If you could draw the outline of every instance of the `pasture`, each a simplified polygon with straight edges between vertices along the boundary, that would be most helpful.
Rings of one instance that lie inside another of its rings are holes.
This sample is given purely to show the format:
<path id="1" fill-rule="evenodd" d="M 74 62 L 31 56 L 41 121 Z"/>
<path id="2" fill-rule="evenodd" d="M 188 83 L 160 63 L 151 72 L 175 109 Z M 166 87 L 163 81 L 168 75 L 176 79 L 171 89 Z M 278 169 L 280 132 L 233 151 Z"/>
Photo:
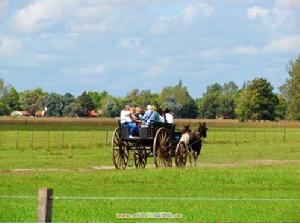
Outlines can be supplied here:
<path id="1" fill-rule="evenodd" d="M 59 222 L 64 221 L 80 222 L 84 221 L 111 222 L 197 222 L 205 221 L 256 222 L 280 222 L 284 221 L 295 222 L 300 221 L 300 194 L 299 190 L 300 178 L 299 170 L 300 164 L 300 130 L 296 124 L 286 126 L 275 124 L 270 126 L 230 124 L 223 125 L 208 123 L 209 132 L 199 159 L 198 167 L 181 169 L 176 168 L 154 169 L 150 158 L 146 169 L 136 169 L 130 166 L 125 172 L 112 169 L 111 149 L 109 143 L 114 126 L 108 125 L 76 124 L 55 125 L 47 124 L 41 125 L 9 124 L 5 123 L 0 126 L 0 221 L 36 221 L 37 189 L 45 187 L 54 188 L 53 221 Z M 116 213 L 135 213 L 137 212 L 169 212 L 182 214 L 182 219 L 116 219 Z"/>

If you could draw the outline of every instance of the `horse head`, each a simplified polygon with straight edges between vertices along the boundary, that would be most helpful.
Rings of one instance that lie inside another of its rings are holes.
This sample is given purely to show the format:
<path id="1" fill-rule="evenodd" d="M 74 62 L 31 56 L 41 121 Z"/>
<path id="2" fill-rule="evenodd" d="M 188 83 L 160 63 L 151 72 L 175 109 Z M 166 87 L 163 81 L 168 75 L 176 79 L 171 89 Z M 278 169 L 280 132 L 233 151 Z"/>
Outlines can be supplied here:
<path id="1" fill-rule="evenodd" d="M 182 131 L 183 135 L 184 133 L 188 133 L 191 132 L 190 125 L 189 124 L 187 125 L 182 126 L 184 127 Z"/>
<path id="2" fill-rule="evenodd" d="M 200 137 L 206 138 L 207 136 L 207 130 L 208 130 L 206 126 L 206 122 L 201 123 L 200 121 L 198 129 L 198 134 L 199 132 Z"/>

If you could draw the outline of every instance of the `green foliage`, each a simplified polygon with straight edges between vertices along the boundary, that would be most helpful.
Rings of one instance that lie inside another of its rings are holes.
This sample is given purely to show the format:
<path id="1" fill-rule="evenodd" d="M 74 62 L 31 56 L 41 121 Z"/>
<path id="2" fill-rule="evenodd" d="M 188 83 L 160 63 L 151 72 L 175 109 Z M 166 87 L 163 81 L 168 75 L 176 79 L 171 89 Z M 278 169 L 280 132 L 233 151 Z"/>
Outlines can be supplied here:
<path id="1" fill-rule="evenodd" d="M 205 118 L 212 119 L 220 117 L 225 118 L 235 118 L 235 97 L 238 87 L 234 82 L 228 82 L 223 85 L 223 86 L 217 83 L 208 86 L 206 91 L 203 95 L 203 97 L 199 100 L 198 101 L 199 114 L 200 118 Z"/>
<path id="2" fill-rule="evenodd" d="M 152 94 L 150 90 L 143 90 L 141 91 L 137 89 L 135 89 L 133 90 L 127 94 L 127 95 L 124 99 L 122 105 L 129 104 L 134 106 L 138 106 L 144 108 L 149 104 L 154 105 L 158 105 L 158 94 L 153 93 Z"/>
<path id="3" fill-rule="evenodd" d="M 195 118 L 197 113 L 197 107 L 193 99 L 189 94 L 187 87 L 186 87 L 182 85 L 182 81 L 181 80 L 178 84 L 173 87 L 171 86 L 163 88 L 160 94 L 159 95 L 159 101 L 161 106 L 165 108 L 169 108 L 174 114 L 176 118 Z"/>
<path id="4" fill-rule="evenodd" d="M 289 79 L 287 79 L 285 84 L 283 84 L 280 88 L 286 99 L 288 104 L 287 107 L 287 117 L 290 119 L 300 120 L 300 53 L 298 57 L 295 61 L 290 61 L 287 68 L 288 69 Z"/>
<path id="5" fill-rule="evenodd" d="M 286 100 L 284 96 L 282 95 L 277 95 L 278 101 L 278 103 L 276 107 L 275 108 L 275 119 L 278 120 L 284 120 L 286 117 L 287 105 L 288 105 Z"/>
<path id="6" fill-rule="evenodd" d="M 236 112 L 240 119 L 241 120 L 249 120 L 247 119 L 256 120 L 274 120 L 275 116 L 275 109 L 278 103 L 277 96 L 273 92 L 273 87 L 270 82 L 265 79 L 261 78 L 256 78 L 248 83 L 248 85 L 240 94 L 237 98 L 236 103 L 237 103 Z"/>
<path id="7" fill-rule="evenodd" d="M 42 110 L 44 102 L 45 97 L 49 94 L 48 93 L 43 91 L 41 88 L 37 88 L 32 90 L 27 90 L 19 93 L 20 97 L 20 104 L 22 109 L 27 111 L 31 114 L 29 115 L 34 115 L 35 112 L 39 110 Z"/>
<path id="8" fill-rule="evenodd" d="M 102 108 L 103 105 L 102 102 L 103 99 L 109 96 L 107 92 L 105 91 L 101 92 L 91 91 L 87 93 L 91 98 L 93 103 L 94 103 L 95 107 L 95 108 L 99 109 Z"/>
<path id="9" fill-rule="evenodd" d="M 87 116 L 88 116 L 88 113 L 94 109 L 96 107 L 92 100 L 92 99 L 85 91 L 77 98 L 76 103 L 77 101 L 81 108 L 81 109 L 79 113 L 78 112 L 78 116 L 82 117 Z"/>
<path id="10" fill-rule="evenodd" d="M 61 117 L 62 115 L 62 111 L 64 106 L 63 103 L 62 96 L 58 94 L 54 93 L 52 93 L 45 97 L 44 102 L 44 106 L 47 107 L 47 112 L 46 110 L 45 116 L 54 117 Z"/>

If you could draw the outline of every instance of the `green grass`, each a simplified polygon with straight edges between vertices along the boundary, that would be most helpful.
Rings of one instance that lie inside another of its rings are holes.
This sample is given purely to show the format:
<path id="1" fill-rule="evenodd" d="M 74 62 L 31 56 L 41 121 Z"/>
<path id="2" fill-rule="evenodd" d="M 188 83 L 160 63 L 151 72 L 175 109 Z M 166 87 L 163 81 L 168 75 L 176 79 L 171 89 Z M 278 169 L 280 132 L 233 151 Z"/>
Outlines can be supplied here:
<path id="1" fill-rule="evenodd" d="M 0 175 L 1 181 L 0 195 L 26 195 L 35 196 L 38 188 L 46 187 L 54 188 L 55 196 L 118 196 L 125 197 L 132 196 L 137 197 L 141 196 L 150 197 L 195 197 L 220 198 L 300 198 L 299 189 L 300 178 L 298 172 L 294 170 L 300 166 L 288 166 L 246 167 L 219 169 L 212 168 L 194 169 L 165 169 L 159 170 L 153 169 L 118 171 L 110 170 L 98 172 L 46 173 L 16 174 L 4 174 Z M 188 222 L 205 221 L 267 221 L 271 222 L 290 221 L 296 221 L 300 219 L 299 211 L 300 205 L 299 201 L 193 201 L 119 200 L 54 200 L 53 221 L 119 221 L 115 217 L 115 213 L 156 212 L 169 212 L 178 213 L 184 216 L 180 221 Z M 0 221 L 36 221 L 36 199 L 21 200 L 1 199 L 1 206 Z"/>
<path id="2" fill-rule="evenodd" d="M 173 169 L 145 169 L 137 170 L 132 167 L 124 171 L 112 170 L 103 170 L 95 171 L 91 167 L 112 165 L 110 146 L 104 146 L 105 136 L 105 131 L 92 127 L 84 129 L 57 129 L 45 126 L 32 134 L 32 130 L 21 127 L 17 135 L 15 129 L 7 129 L 0 131 L 0 195 L 21 195 L 34 196 L 29 199 L 16 199 L 0 198 L 0 221 L 36 221 L 37 202 L 36 198 L 37 190 L 44 187 L 53 188 L 55 196 L 110 196 L 133 197 L 193 197 L 216 198 L 295 198 L 300 199 L 300 166 L 299 162 L 281 163 L 276 163 L 269 165 L 258 163 L 254 165 L 248 162 L 252 160 L 281 160 L 300 161 L 300 142 L 299 129 L 295 128 L 286 129 L 286 138 L 282 129 L 264 128 L 255 129 L 251 128 L 210 128 L 206 142 L 203 146 L 199 163 L 200 168 Z M 68 200 L 54 199 L 53 220 L 58 222 L 63 221 L 84 222 L 91 221 L 114 222 L 125 222 L 115 217 L 115 213 L 156 212 L 170 212 L 183 214 L 183 218 L 174 220 L 138 219 L 125 220 L 125 221 L 178 222 L 222 221 L 249 222 L 300 222 L 300 200 L 288 201 L 248 201 L 194 200 L 187 201 L 179 200 L 175 201 L 165 200 Z M 50 168 L 69 169 L 64 171 L 46 172 L 15 172 L 5 171 L 18 168 Z M 234 167 L 226 166 L 227 163 L 234 163 Z M 109 142 L 113 131 L 109 131 Z M 221 164 L 217 168 L 212 164 Z M 149 158 L 149 164 L 154 162 Z M 16 137 L 19 143 L 16 146 Z"/>

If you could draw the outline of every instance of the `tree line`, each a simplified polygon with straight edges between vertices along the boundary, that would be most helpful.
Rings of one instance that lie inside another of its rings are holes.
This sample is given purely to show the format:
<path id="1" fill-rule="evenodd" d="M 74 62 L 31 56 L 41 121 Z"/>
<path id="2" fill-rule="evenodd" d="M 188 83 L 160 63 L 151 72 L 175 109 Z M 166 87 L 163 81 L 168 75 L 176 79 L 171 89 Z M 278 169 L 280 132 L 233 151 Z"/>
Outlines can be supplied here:
<path id="1" fill-rule="evenodd" d="M 161 108 L 169 108 L 174 114 L 175 118 L 200 118 L 213 119 L 217 118 L 247 120 L 281 120 L 285 119 L 300 120 L 300 54 L 295 61 L 290 61 L 287 66 L 288 78 L 279 89 L 279 93 L 274 93 L 274 88 L 268 80 L 263 78 L 256 78 L 250 81 L 245 82 L 241 88 L 233 81 L 223 84 L 216 83 L 208 86 L 204 94 L 200 98 L 193 99 L 181 81 L 176 85 L 163 88 L 160 93 L 154 93 L 149 90 L 141 90 L 135 89 L 130 92 L 124 97 L 116 97 L 105 91 L 100 92 L 94 91 L 83 92 L 77 97 L 69 93 L 63 94 L 45 92 L 42 88 L 37 88 L 32 90 L 18 91 L 11 85 L 5 85 L 4 81 L 0 78 L 0 115 L 10 115 L 13 111 L 20 110 L 25 111 L 33 117 L 36 112 L 46 108 L 45 116 L 52 117 L 85 117 L 90 116 L 91 111 L 99 111 L 99 114 L 104 117 L 117 117 L 125 104 L 145 108 L 149 103 Z"/>

